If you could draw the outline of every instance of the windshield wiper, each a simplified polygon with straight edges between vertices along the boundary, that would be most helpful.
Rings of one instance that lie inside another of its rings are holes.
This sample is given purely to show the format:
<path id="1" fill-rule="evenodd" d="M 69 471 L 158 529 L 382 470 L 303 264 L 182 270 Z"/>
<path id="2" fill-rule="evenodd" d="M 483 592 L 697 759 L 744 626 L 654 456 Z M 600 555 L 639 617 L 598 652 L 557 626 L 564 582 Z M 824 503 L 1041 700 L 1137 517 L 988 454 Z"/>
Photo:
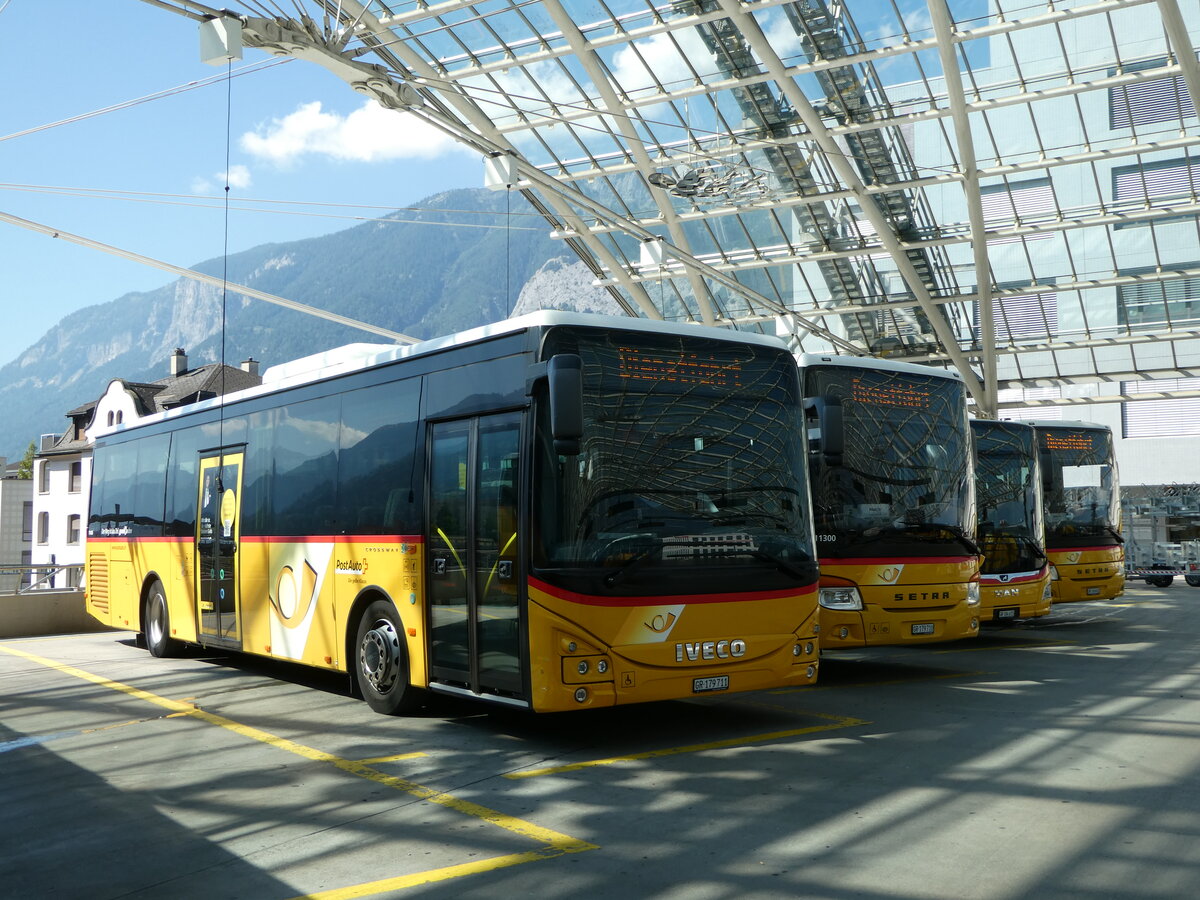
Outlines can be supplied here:
<path id="1" fill-rule="evenodd" d="M 758 549 L 745 551 L 755 558 L 772 563 L 782 571 L 793 576 L 798 580 L 809 581 L 815 580 L 816 575 L 815 566 L 811 561 L 801 566 L 775 554 Z"/>
<path id="2" fill-rule="evenodd" d="M 1126 539 L 1115 529 L 1110 525 L 1103 526 L 1104 530 L 1108 531 L 1119 544 L 1124 544 Z"/>
<path id="3" fill-rule="evenodd" d="M 946 531 L 953 535 L 972 555 L 981 555 L 981 551 L 977 544 L 967 534 L 961 526 L 948 524 L 934 524 L 933 527 Z"/>
<path id="4" fill-rule="evenodd" d="M 640 551 L 621 563 L 617 568 L 607 573 L 603 579 L 606 586 L 611 587 L 650 558 L 659 552 L 660 548 L 657 544 Z"/>

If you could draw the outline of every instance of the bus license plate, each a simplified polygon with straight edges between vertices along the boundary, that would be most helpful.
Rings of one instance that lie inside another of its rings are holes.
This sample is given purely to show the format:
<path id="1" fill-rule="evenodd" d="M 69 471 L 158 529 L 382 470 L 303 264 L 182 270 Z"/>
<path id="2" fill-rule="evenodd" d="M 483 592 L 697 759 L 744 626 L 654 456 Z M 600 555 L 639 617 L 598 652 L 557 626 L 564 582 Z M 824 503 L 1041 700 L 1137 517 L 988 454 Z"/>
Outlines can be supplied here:
<path id="1" fill-rule="evenodd" d="M 1094 596 L 1099 595 L 1100 591 L 1100 587 L 1086 587 L 1086 596 Z"/>
<path id="2" fill-rule="evenodd" d="M 727 690 L 729 686 L 729 676 L 713 676 L 709 677 L 694 678 L 693 683 L 693 692 L 697 693 L 724 690 Z"/>
<path id="3" fill-rule="evenodd" d="M 1004 608 L 995 610 L 995 619 L 999 620 L 1016 619 L 1019 611 L 1019 608 Z"/>
<path id="4" fill-rule="evenodd" d="M 911 634 L 916 635 L 924 635 L 933 634 L 935 630 L 935 627 L 933 623 L 920 623 L 911 625 Z"/>

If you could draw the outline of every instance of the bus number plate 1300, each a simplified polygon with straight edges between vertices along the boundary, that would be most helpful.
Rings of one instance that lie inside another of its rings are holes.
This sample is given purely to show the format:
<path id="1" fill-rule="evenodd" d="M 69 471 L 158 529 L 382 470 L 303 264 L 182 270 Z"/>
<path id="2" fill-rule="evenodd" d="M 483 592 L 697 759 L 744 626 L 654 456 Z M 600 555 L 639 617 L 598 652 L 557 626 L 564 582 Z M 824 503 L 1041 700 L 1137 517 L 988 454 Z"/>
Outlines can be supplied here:
<path id="1" fill-rule="evenodd" d="M 694 678 L 693 683 L 693 692 L 697 693 L 724 690 L 727 690 L 729 686 L 729 676 L 713 676 L 709 677 Z"/>

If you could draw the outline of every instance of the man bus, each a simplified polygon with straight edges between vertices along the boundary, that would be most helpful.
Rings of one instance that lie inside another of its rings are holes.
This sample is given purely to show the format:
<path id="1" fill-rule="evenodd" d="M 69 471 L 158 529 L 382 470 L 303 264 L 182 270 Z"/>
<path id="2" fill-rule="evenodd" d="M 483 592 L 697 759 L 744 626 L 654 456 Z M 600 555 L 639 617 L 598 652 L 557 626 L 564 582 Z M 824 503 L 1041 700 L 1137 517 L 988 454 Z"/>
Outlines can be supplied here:
<path id="1" fill-rule="evenodd" d="M 807 416 L 816 539 L 821 568 L 820 607 L 820 645 L 825 649 L 952 640 L 977 636 L 979 625 L 979 551 L 975 543 L 974 477 L 964 384 L 956 372 L 887 360 L 806 354 L 799 358 Z"/>
<path id="2" fill-rule="evenodd" d="M 89 611 L 104 623 L 141 631 L 152 655 L 168 656 L 185 643 L 242 651 L 348 673 L 373 709 L 390 715 L 413 708 L 429 690 L 545 712 L 810 683 L 817 677 L 815 563 L 795 362 L 777 339 L 718 329 L 556 313 L 543 313 L 412 346 L 386 348 L 304 374 L 301 361 L 266 371 L 263 386 L 155 415 L 97 438 L 87 554 Z"/>
<path id="3" fill-rule="evenodd" d="M 1048 558 L 1044 548 L 1041 481 L 1036 434 L 1032 426 L 1014 422 L 975 419 L 970 422 L 976 450 L 977 541 L 982 553 L 980 584 L 980 617 L 982 622 L 1004 623 L 1046 615 L 1051 609 L 1051 591 Z"/>
<path id="4" fill-rule="evenodd" d="M 1053 603 L 1115 598 L 1124 592 L 1124 540 L 1120 533 L 1121 513 L 1116 461 L 1111 431 L 1107 426 L 1084 422 L 1032 421 L 1037 433 L 1042 477 L 1046 548 L 1050 563 Z"/>

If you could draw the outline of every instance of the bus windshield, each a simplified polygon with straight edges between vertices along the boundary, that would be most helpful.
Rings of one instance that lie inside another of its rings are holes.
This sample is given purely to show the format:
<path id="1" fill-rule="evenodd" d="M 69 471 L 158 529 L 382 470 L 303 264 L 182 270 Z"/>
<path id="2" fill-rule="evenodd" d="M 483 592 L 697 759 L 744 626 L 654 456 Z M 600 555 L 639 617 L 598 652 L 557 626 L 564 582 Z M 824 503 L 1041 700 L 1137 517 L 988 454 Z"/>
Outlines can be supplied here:
<path id="1" fill-rule="evenodd" d="M 963 384 L 937 375 L 832 365 L 808 367 L 805 372 L 805 396 L 840 401 L 845 444 L 840 464 L 827 461 L 819 451 L 811 456 L 816 533 L 822 556 L 861 557 L 901 554 L 916 557 L 975 554 L 974 490 Z"/>
<path id="2" fill-rule="evenodd" d="M 1037 474 L 1035 436 L 1031 427 L 977 420 L 971 423 L 977 450 L 976 481 L 976 499 L 978 511 L 978 541 L 984 556 L 982 571 L 986 574 L 1012 574 L 1039 570 L 1046 561 L 1042 544 L 1041 489 Z"/>
<path id="3" fill-rule="evenodd" d="M 547 335 L 544 359 L 556 353 L 577 353 L 583 360 L 585 428 L 579 456 L 560 456 L 552 450 L 547 403 L 538 402 L 533 505 L 533 567 L 541 579 L 587 593 L 638 595 L 654 590 L 673 594 L 745 591 L 750 576 L 758 590 L 793 588 L 816 581 L 800 432 L 798 382 L 793 358 L 781 349 L 683 336 L 585 332 L 559 328 Z"/>
<path id="4" fill-rule="evenodd" d="M 1097 539 L 1106 544 L 1117 542 L 1119 527 L 1118 485 L 1111 433 L 1106 428 L 1089 429 L 1073 427 L 1042 427 L 1037 428 L 1043 480 L 1047 543 L 1070 543 L 1082 539 Z"/>

